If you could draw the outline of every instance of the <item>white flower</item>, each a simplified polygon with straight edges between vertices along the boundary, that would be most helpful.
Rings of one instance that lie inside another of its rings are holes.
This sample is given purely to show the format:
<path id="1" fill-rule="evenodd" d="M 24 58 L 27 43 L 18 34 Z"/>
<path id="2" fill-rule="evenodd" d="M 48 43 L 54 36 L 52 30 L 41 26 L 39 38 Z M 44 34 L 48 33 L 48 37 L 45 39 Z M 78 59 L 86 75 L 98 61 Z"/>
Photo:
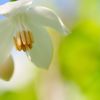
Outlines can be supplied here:
<path id="1" fill-rule="evenodd" d="M 0 59 L 0 64 L 2 64 L 10 54 L 13 47 L 13 39 L 17 50 L 20 51 L 22 50 L 29 53 L 31 61 L 37 66 L 47 68 L 49 65 L 51 61 L 53 53 L 53 47 L 51 39 L 46 29 L 48 27 L 52 28 L 56 30 L 60 33 L 64 33 L 65 32 L 65 28 L 62 22 L 58 16 L 51 10 L 45 7 L 37 6 L 33 6 L 32 4 L 32 0 L 18 0 L 20 1 L 10 2 L 0 6 L 0 15 L 2 15 L 6 17 L 6 19 L 4 19 L 1 21 L 0 22 Z"/>
<path id="2" fill-rule="evenodd" d="M 0 78 L 2 78 L 2 79 L 7 81 L 10 80 L 11 77 L 13 73 L 14 69 L 14 64 L 13 60 L 11 56 L 9 56 L 2 65 L 1 63 L 0 66 Z"/>

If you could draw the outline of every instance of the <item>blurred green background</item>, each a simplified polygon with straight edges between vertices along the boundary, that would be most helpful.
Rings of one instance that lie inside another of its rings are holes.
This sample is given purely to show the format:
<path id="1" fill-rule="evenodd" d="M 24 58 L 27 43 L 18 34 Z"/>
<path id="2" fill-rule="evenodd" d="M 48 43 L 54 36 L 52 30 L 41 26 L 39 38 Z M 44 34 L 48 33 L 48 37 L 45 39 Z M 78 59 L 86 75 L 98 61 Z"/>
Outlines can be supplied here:
<path id="1" fill-rule="evenodd" d="M 15 57 L 16 61 L 15 72 L 13 78 L 8 82 L 6 82 L 2 80 L 0 80 L 0 100 L 100 100 L 100 12 L 99 14 L 100 8 L 100 0 L 47 0 L 49 1 L 41 0 L 37 0 L 36 2 L 35 0 L 36 5 L 42 5 L 51 8 L 60 16 L 63 21 L 65 25 L 70 31 L 68 35 L 63 38 L 61 38 L 57 32 L 53 30 L 49 30 L 50 35 L 52 39 L 54 47 L 54 55 L 53 60 L 49 69 L 47 70 L 37 68 L 31 64 L 25 59 L 20 62 L 20 61 L 18 56 L 22 57 L 23 56 L 25 58 L 23 54 L 19 54 Z M 26 62 L 23 65 L 22 62 Z"/>

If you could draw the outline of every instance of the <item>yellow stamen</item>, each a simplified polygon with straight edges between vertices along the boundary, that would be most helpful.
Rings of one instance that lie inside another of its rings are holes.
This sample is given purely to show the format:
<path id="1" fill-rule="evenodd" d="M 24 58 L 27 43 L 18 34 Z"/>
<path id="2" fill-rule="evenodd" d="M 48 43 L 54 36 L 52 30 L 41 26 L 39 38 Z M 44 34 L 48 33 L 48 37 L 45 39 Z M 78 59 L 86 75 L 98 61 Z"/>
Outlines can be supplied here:
<path id="1" fill-rule="evenodd" d="M 16 49 L 20 51 L 18 47 L 17 42 L 15 37 L 13 37 L 14 42 Z"/>
<path id="2" fill-rule="evenodd" d="M 31 40 L 29 35 L 27 31 L 26 36 L 27 45 L 30 45 L 32 41 Z"/>
<path id="3" fill-rule="evenodd" d="M 15 48 L 19 51 L 23 50 L 24 51 L 28 51 L 26 50 L 32 49 L 32 45 L 33 41 L 32 33 L 29 31 L 21 31 L 23 32 L 19 32 L 16 34 L 17 35 L 13 37 L 15 46 L 17 47 Z"/>
<path id="4" fill-rule="evenodd" d="M 26 38 L 25 34 L 26 36 L 26 31 L 22 31 L 21 34 L 21 39 L 24 45 L 26 45 Z"/>
<path id="5" fill-rule="evenodd" d="M 29 34 L 30 40 L 31 42 L 35 42 L 33 40 L 32 34 L 29 30 L 28 32 L 28 36 Z"/>
<path id="6" fill-rule="evenodd" d="M 21 50 L 21 46 L 22 44 L 20 34 L 18 31 L 16 38 L 17 37 L 16 39 L 17 45 L 19 49 L 20 50 Z"/>
<path id="7" fill-rule="evenodd" d="M 25 51 L 27 50 L 25 46 L 26 45 L 22 45 L 22 50 Z"/>

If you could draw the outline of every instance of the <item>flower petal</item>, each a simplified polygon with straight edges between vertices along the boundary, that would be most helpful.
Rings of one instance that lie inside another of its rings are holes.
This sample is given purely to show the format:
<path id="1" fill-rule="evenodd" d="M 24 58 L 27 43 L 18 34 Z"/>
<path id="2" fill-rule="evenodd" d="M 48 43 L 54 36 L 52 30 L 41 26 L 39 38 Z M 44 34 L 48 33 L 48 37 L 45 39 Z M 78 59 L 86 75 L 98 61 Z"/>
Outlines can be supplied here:
<path id="1" fill-rule="evenodd" d="M 1 21 L 0 22 L 0 65 L 4 62 L 9 55 L 10 51 L 11 52 L 13 44 L 11 43 L 13 43 L 12 40 L 14 29 L 14 25 L 10 24 L 12 23 L 7 20 L 3 20 Z"/>
<path id="2" fill-rule="evenodd" d="M 0 63 L 0 78 L 7 81 L 10 80 L 10 79 L 12 76 L 14 69 L 14 64 L 13 60 L 11 56 L 10 55 L 2 65 Z"/>
<path id="3" fill-rule="evenodd" d="M 26 6 L 32 4 L 32 0 L 18 0 L 20 1 L 8 2 L 0 6 L 0 15 L 8 15 L 6 14 L 10 13 L 16 9 L 20 8 L 24 6 Z"/>
<path id="4" fill-rule="evenodd" d="M 61 20 L 52 10 L 45 7 L 38 6 L 36 7 L 31 7 L 28 12 L 29 17 L 31 21 L 34 21 L 32 22 L 36 24 L 34 25 L 40 25 L 48 27 L 50 27 L 56 30 L 60 33 L 64 33 L 64 34 L 68 33 L 68 31 L 65 27 L 62 21 Z"/>
<path id="5" fill-rule="evenodd" d="M 30 28 L 33 34 L 33 37 L 34 41 L 32 50 L 30 50 L 30 53 L 29 51 L 31 57 L 32 63 L 33 61 L 35 65 L 36 63 L 36 66 L 46 68 L 48 68 L 51 62 L 53 54 L 53 47 L 51 39 L 48 33 L 45 29 L 38 27 L 34 27 L 31 25 L 30 24 Z"/>

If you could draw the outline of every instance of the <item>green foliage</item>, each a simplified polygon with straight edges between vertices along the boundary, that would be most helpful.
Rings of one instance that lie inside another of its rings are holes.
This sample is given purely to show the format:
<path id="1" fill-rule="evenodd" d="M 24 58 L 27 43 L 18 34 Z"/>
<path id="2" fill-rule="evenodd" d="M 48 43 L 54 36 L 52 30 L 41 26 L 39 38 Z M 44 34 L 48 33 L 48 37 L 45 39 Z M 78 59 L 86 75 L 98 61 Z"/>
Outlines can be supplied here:
<path id="1" fill-rule="evenodd" d="M 16 0 L 9 0 L 12 1 L 18 1 Z"/>
<path id="2" fill-rule="evenodd" d="M 0 93 L 0 100 L 38 100 L 37 95 L 37 93 L 35 87 L 34 88 L 33 84 L 31 84 L 26 87 L 22 89 L 14 91 L 11 90 Z"/>
<path id="3" fill-rule="evenodd" d="M 60 68 L 62 75 L 65 81 L 66 80 L 72 80 L 78 84 L 81 88 L 85 95 L 86 94 L 88 98 L 88 100 L 100 100 L 100 16 L 99 9 L 100 1 L 98 0 L 81 0 L 82 3 L 80 11 L 80 20 L 74 28 L 69 36 L 67 36 L 63 41 L 60 50 L 60 60 L 62 65 Z"/>
<path id="4" fill-rule="evenodd" d="M 73 80 L 80 86 L 84 93 L 89 94 L 87 95 L 91 97 L 89 98 L 93 98 L 89 100 L 100 100 L 99 98 L 100 88 L 100 54 L 100 26 L 93 20 L 86 20 L 85 18 L 85 20 L 81 22 L 73 29 L 71 34 L 65 38 L 61 46 L 60 51 L 60 57 L 62 65 L 60 68 L 62 74 L 65 80 Z"/>

